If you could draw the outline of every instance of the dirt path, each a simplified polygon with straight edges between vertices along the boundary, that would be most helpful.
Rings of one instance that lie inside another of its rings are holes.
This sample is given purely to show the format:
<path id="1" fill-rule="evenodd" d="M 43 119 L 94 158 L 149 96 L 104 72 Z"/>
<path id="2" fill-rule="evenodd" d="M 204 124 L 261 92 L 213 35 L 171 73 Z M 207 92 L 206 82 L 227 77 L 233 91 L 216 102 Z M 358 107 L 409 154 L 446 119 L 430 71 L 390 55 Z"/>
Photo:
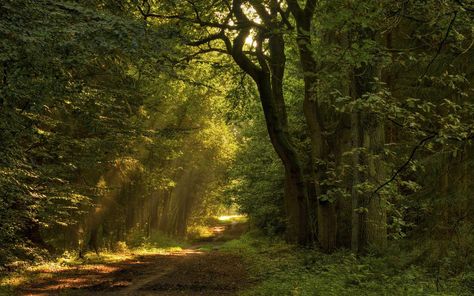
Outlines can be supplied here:
<path id="1" fill-rule="evenodd" d="M 206 243 L 206 250 L 199 249 L 204 243 L 197 244 L 190 248 L 179 251 L 135 257 L 132 259 L 116 263 L 88 265 L 83 265 L 59 271 L 42 278 L 40 273 L 39 280 L 20 288 L 18 295 L 32 295 L 36 296 L 49 295 L 173 295 L 204 295 L 208 296 L 219 295 L 234 295 L 249 283 L 245 266 L 241 257 L 237 255 L 224 252 L 218 250 L 222 230 L 214 238 L 214 242 Z"/>

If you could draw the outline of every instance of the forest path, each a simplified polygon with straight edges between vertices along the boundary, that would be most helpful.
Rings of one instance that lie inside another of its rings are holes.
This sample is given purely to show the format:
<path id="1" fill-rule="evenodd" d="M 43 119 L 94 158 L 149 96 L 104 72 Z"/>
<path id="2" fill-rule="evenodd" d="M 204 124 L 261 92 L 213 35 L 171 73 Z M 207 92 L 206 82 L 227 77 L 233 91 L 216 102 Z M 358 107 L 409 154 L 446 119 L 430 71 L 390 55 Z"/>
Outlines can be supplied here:
<path id="1" fill-rule="evenodd" d="M 215 227 L 213 236 L 186 249 L 157 254 L 141 255 L 120 262 L 88 265 L 82 265 L 55 273 L 36 277 L 39 279 L 19 289 L 18 295 L 44 296 L 42 295 L 125 295 L 188 295 L 192 296 L 203 295 L 234 295 L 241 289 L 249 284 L 245 265 L 241 256 L 218 250 L 219 246 L 225 240 L 236 238 L 244 232 L 246 227 L 244 224 Z"/>

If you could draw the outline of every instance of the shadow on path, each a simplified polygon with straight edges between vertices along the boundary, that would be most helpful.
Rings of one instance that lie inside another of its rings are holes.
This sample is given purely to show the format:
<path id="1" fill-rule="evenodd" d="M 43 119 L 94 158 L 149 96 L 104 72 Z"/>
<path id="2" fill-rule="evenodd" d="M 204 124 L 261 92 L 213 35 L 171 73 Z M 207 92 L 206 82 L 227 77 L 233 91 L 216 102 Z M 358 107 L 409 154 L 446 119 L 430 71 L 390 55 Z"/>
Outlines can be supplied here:
<path id="1" fill-rule="evenodd" d="M 204 244 L 200 243 L 188 249 L 160 254 L 138 256 L 122 262 L 79 266 L 46 274 L 38 273 L 39 280 L 26 286 L 20 288 L 18 295 L 138 295 L 210 295 L 234 295 L 239 290 L 248 286 L 249 282 L 243 260 L 240 256 L 212 249 L 218 249 L 217 245 L 222 241 L 228 238 L 237 238 L 245 229 L 245 225 L 231 225 L 219 228 L 212 242 L 205 245 L 213 247 L 210 252 L 197 249 Z"/>

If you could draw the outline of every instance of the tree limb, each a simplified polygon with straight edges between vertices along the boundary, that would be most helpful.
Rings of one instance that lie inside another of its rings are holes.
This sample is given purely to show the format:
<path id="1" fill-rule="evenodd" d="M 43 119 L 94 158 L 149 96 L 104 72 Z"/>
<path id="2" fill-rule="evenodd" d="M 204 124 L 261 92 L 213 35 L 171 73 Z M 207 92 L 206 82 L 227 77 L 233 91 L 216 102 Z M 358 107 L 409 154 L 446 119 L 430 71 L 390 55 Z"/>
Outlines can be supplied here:
<path id="1" fill-rule="evenodd" d="M 461 0 L 453 0 L 457 3 L 465 10 L 470 12 L 474 12 L 474 8 L 467 7 L 465 3 Z"/>
<path id="2" fill-rule="evenodd" d="M 442 49 L 447 39 L 448 38 L 453 25 L 457 17 L 458 11 L 455 11 L 446 31 L 445 35 L 443 39 L 439 45 L 436 53 L 431 60 L 427 66 L 421 78 L 422 79 L 426 76 L 430 68 L 437 58 L 441 52 Z"/>
<path id="3" fill-rule="evenodd" d="M 378 187 L 376 189 L 371 195 L 369 199 L 369 200 L 374 196 L 383 188 L 390 183 L 395 180 L 402 171 L 410 164 L 419 148 L 421 148 L 428 141 L 439 135 L 437 134 L 432 134 L 422 139 L 413 149 L 409 157 L 403 165 L 397 169 L 390 179 L 385 182 Z"/>

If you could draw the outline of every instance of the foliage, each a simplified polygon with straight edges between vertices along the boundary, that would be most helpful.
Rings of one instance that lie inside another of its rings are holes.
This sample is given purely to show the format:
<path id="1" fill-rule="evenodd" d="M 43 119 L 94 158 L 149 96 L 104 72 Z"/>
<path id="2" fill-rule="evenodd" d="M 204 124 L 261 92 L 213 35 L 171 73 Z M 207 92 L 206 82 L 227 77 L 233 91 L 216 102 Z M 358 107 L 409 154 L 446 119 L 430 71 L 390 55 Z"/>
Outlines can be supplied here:
<path id="1" fill-rule="evenodd" d="M 256 288 L 257 295 L 287 294 L 292 295 L 397 294 L 404 295 L 472 293 L 474 231 L 473 166 L 474 114 L 472 8 L 466 1 L 437 0 L 329 1 L 239 1 L 135 1 L 89 0 L 85 1 L 7 0 L 0 2 L 0 222 L 0 270 L 15 270 L 26 261 L 39 261 L 67 250 L 82 257 L 103 251 L 168 244 L 169 237 L 190 237 L 204 232 L 210 217 L 231 207 L 248 216 L 251 225 L 276 241 L 248 238 L 226 245 L 245 254 L 263 283 Z M 301 231 L 300 243 L 317 243 L 327 252 L 351 247 L 355 252 L 382 255 L 357 257 L 343 250 L 325 256 L 316 250 L 296 249 L 277 240 Z"/>
<path id="2" fill-rule="evenodd" d="M 370 256 L 358 257 L 346 251 L 339 251 L 330 255 L 324 254 L 315 250 L 301 249 L 277 240 L 254 235 L 247 235 L 238 240 L 230 241 L 223 246 L 222 250 L 243 255 L 257 284 L 241 295 L 469 295 L 473 292 L 469 280 L 471 274 L 467 272 L 458 276 L 440 279 L 433 274 L 428 269 L 410 264 L 410 254 L 401 254 L 396 251 L 389 252 L 383 257 Z"/>
<path id="3" fill-rule="evenodd" d="M 181 50 L 172 36 L 174 28 L 167 24 L 143 23 L 129 7 L 106 1 L 70 2 L 28 1 L 2 1 L 0 31 L 3 41 L 1 46 L 0 131 L 1 135 L 0 226 L 0 266 L 17 259 L 37 259 L 37 255 L 48 255 L 40 249 L 58 253 L 63 249 L 112 248 L 115 242 L 126 240 L 126 232 L 150 233 L 150 222 L 144 211 L 140 222 L 138 211 L 151 210 L 146 205 L 164 191 L 171 192 L 175 188 L 195 187 L 195 202 L 173 194 L 173 202 L 194 204 L 185 216 L 186 221 L 160 226 L 162 232 L 175 233 L 194 215 L 199 216 L 198 209 L 204 196 L 212 197 L 228 161 L 232 159 L 235 149 L 232 132 L 223 119 L 226 113 L 225 91 L 198 86 L 193 78 L 217 75 L 208 67 L 175 68 L 169 61 Z M 212 213 L 209 203 L 202 202 L 203 216 Z M 170 221 L 178 214 L 166 208 Z M 123 229 L 124 214 L 128 217 Z"/>
<path id="4" fill-rule="evenodd" d="M 240 127 L 242 131 L 239 136 L 241 137 L 239 151 L 235 158 L 230 171 L 228 183 L 226 189 L 227 202 L 237 204 L 239 212 L 248 215 L 252 224 L 271 235 L 282 234 L 284 230 L 285 225 L 282 212 L 283 194 L 283 189 L 282 168 L 271 146 L 266 139 L 267 135 L 262 118 L 258 115 L 253 115 L 254 118 L 244 123 L 246 125 Z"/>
<path id="5" fill-rule="evenodd" d="M 128 153 L 127 145 L 138 127 L 130 120 L 141 98 L 131 94 L 137 91 L 136 79 L 129 70 L 132 57 L 140 54 L 141 49 L 122 46 L 136 36 L 135 42 L 143 38 L 143 30 L 140 25 L 128 20 L 97 12 L 84 6 L 60 2 L 50 5 L 45 1 L 5 1 L 2 5 L 2 85 L 1 91 L 2 159 L 2 211 L 0 236 L 5 245 L 0 261 L 4 262 L 12 251 L 18 256 L 32 251 L 31 246 L 47 247 L 39 236 L 39 227 L 56 228 L 75 224 L 97 198 L 96 189 L 88 183 L 86 171 L 103 171 L 117 155 Z M 91 156 L 90 151 L 97 152 Z"/>

